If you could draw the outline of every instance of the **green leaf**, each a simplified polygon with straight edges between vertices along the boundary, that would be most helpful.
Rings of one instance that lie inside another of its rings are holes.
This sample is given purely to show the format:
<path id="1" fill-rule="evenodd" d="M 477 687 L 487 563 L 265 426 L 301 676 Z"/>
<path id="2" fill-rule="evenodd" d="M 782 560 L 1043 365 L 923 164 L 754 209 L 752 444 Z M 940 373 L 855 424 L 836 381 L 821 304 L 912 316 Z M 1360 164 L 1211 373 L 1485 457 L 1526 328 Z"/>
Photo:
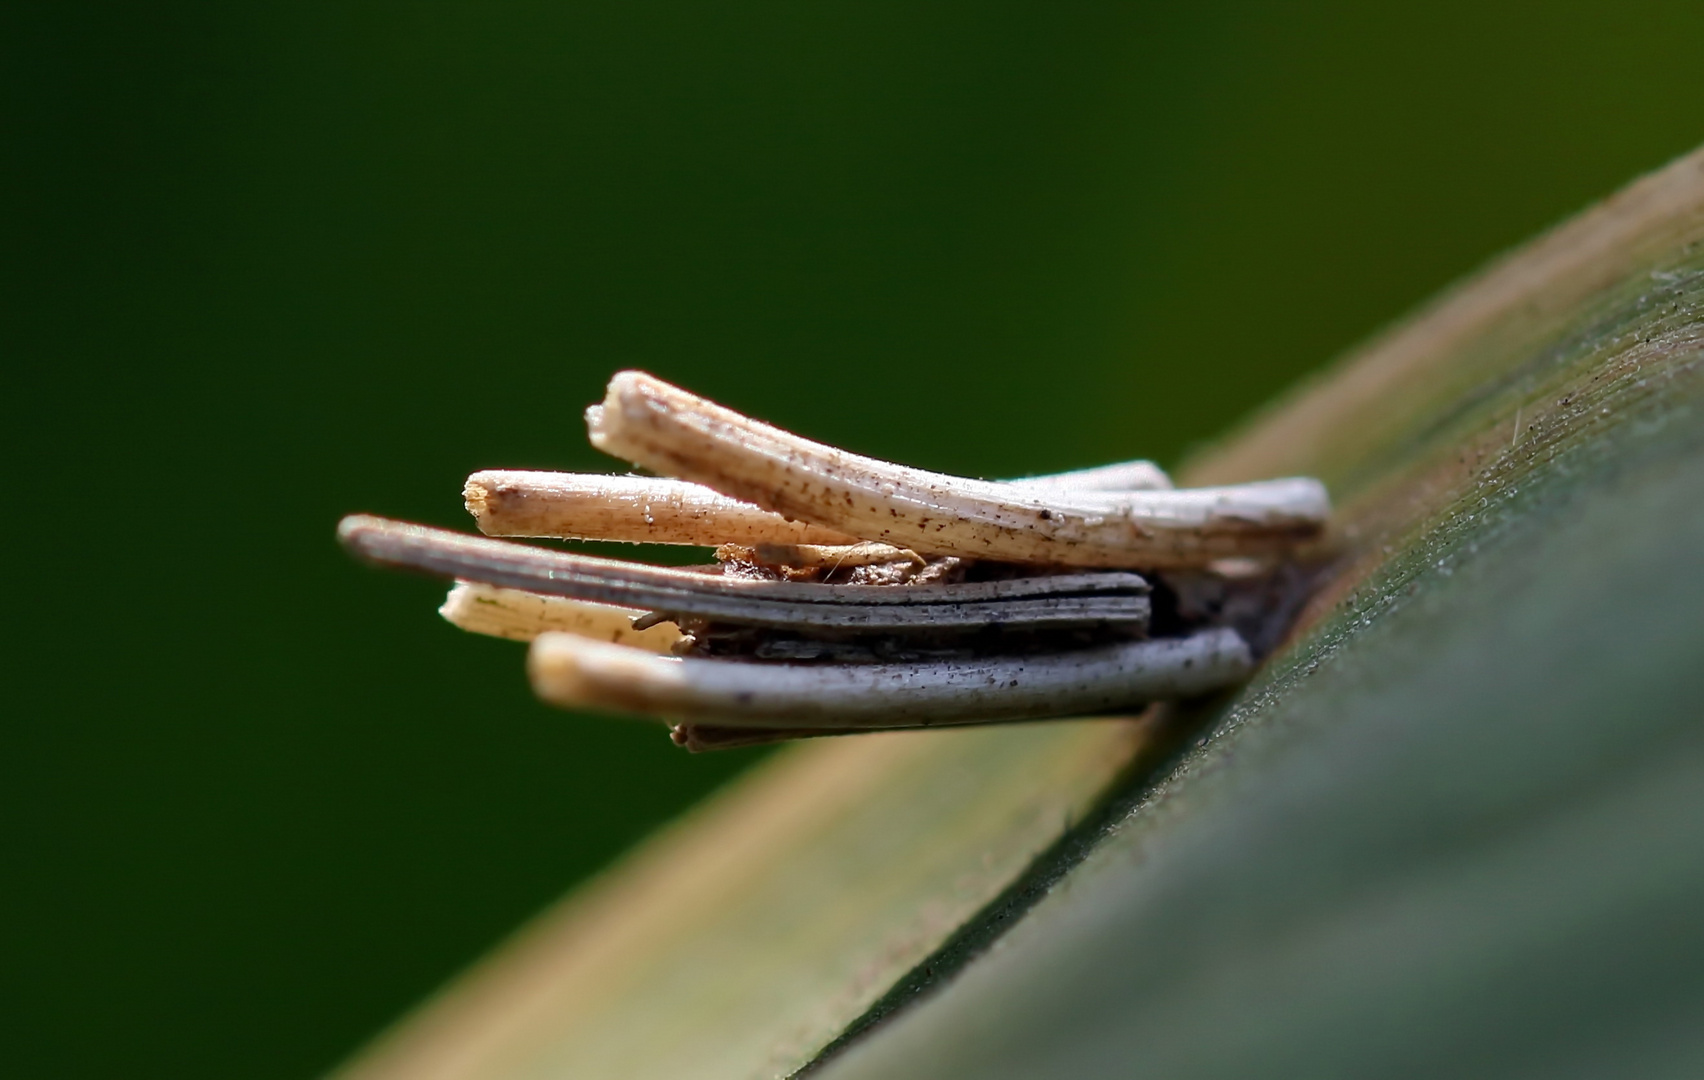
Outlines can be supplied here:
<path id="1" fill-rule="evenodd" d="M 788 1074 L 831 1046 L 821 1076 L 1332 1076 L 1695 1073 L 1704 1045 L 1691 1022 L 1704 995 L 1704 730 L 1698 723 L 1704 674 L 1704 154 L 1693 154 L 1504 260 L 1277 408 L 1191 470 L 1194 482 L 1307 472 L 1326 478 L 1340 504 L 1338 562 L 1292 640 L 1245 691 L 1211 714 L 846 739 L 798 747 L 746 778 L 545 918 L 353 1063 L 346 1077 L 762 1077 Z"/>
<path id="2" fill-rule="evenodd" d="M 1202 473 L 1274 468 L 1322 473 L 1343 495 L 1344 565 L 1301 635 L 1156 782 L 1126 793 L 1118 822 L 988 956 L 825 1068 L 823 1078 L 942 1076 L 1047 1077 L 1698 1076 L 1704 1069 L 1704 751 L 1704 154 L 1692 155 L 1533 246 L 1437 306 L 1203 463 Z"/>

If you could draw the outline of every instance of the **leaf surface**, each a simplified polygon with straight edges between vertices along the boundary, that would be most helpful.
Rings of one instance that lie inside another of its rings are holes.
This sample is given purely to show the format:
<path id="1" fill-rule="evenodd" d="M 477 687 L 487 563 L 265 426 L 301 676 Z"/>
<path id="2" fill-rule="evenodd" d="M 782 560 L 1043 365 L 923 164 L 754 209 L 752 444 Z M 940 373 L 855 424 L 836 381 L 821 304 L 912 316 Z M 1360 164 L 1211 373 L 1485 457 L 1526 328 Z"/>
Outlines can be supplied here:
<path id="1" fill-rule="evenodd" d="M 1704 663 L 1704 153 L 1657 172 L 1465 283 L 1199 460 L 1186 478 L 1196 484 L 1305 473 L 1325 478 L 1339 504 L 1337 562 L 1292 638 L 1249 687 L 1211 714 L 868 737 L 799 746 L 765 765 L 570 899 L 352 1063 L 344 1077 L 770 1077 L 811 1065 L 829 1077 L 1024 1076 L 1695 1074 L 1704 1044 L 1687 1020 L 1704 1000 L 1704 798 Z M 1195 741 L 1173 754 L 1163 734 L 1183 730 Z"/>

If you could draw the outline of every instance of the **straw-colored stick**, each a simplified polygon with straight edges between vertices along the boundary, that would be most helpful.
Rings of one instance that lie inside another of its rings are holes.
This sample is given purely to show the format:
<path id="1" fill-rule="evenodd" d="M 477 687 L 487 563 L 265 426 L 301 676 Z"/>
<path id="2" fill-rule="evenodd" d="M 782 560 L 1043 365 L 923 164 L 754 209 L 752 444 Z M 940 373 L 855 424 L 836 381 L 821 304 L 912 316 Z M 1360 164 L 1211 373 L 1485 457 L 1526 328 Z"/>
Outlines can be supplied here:
<path id="1" fill-rule="evenodd" d="M 1171 490 L 1173 485 L 1168 475 L 1153 462 L 1144 460 L 1134 460 L 1060 473 L 1009 480 L 1004 482 L 1020 487 L 1044 490 L 1127 491 Z"/>
<path id="2" fill-rule="evenodd" d="M 1246 645 L 1233 629 L 1213 629 L 1184 638 L 1119 643 L 1060 653 L 913 663 L 860 665 L 794 664 L 670 657 L 564 634 L 546 634 L 533 641 L 528 666 L 535 691 L 546 701 L 565 707 L 598 708 L 685 721 L 710 721 L 729 727 L 782 728 L 886 728 L 1083 715 L 1134 708 L 1148 702 L 1196 696 L 1246 679 L 1254 664 Z"/>
<path id="3" fill-rule="evenodd" d="M 665 478 L 511 470 L 483 470 L 468 477 L 463 492 L 465 505 L 482 533 L 492 536 L 541 537 L 714 546 L 725 543 L 815 546 L 845 546 L 854 540 L 835 531 L 795 521 L 691 482 Z M 1009 482 L 1031 491 L 1125 491 L 1169 489 L 1168 476 L 1150 461 L 1135 461 Z"/>
<path id="4" fill-rule="evenodd" d="M 605 403 L 587 410 L 591 441 L 601 450 L 655 471 L 696 482 L 795 519 L 925 553 L 1043 564 L 1164 569 L 1203 566 L 1219 557 L 1281 555 L 1320 532 L 1330 508 L 1323 485 L 1305 478 L 1184 491 L 1104 492 L 1082 489 L 1050 490 L 947 476 L 851 454 L 760 423 L 640 372 L 621 372 L 611 380 Z"/>
<path id="5" fill-rule="evenodd" d="M 466 507 L 486 536 L 543 537 L 715 546 L 722 543 L 839 545 L 855 543 L 857 538 L 786 518 L 699 485 L 666 478 L 487 469 L 468 476 L 463 493 Z"/>
<path id="6" fill-rule="evenodd" d="M 1115 572 L 1080 573 L 949 584 L 905 585 L 835 585 L 754 579 L 577 555 L 364 515 L 349 515 L 339 525 L 339 538 L 350 551 L 373 562 L 419 570 L 456 579 L 676 615 L 690 615 L 751 626 L 854 632 L 921 630 L 965 630 L 996 625 L 1028 628 L 1088 626 L 1113 623 L 1142 628 L 1149 618 L 1148 584 L 1139 575 Z"/>
<path id="7" fill-rule="evenodd" d="M 527 642 L 546 632 L 562 632 L 610 643 L 625 645 L 667 655 L 681 636 L 678 626 L 666 621 L 642 630 L 633 629 L 632 620 L 646 613 L 641 610 L 587 602 L 519 590 L 460 581 L 450 591 L 438 613 L 463 631 Z"/>

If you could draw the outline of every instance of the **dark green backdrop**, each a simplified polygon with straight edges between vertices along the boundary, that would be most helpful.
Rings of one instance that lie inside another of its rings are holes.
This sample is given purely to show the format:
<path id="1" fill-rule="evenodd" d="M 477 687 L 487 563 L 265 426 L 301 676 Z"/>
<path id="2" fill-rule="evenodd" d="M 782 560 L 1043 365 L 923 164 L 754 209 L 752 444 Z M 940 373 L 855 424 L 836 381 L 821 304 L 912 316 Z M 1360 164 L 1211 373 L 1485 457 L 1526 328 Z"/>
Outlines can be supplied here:
<path id="1" fill-rule="evenodd" d="M 0 252 L 10 581 L 0 767 L 2 1070 L 9 1076 L 305 1077 L 325 1068 L 574 882 L 753 759 L 679 754 L 654 727 L 550 712 L 527 695 L 518 646 L 460 636 L 436 620 L 437 585 L 351 566 L 331 541 L 336 517 L 360 509 L 461 526 L 460 478 L 485 466 L 600 467 L 578 415 L 614 368 L 638 365 L 812 435 L 923 465 L 993 476 L 1183 451 L 1492 254 L 1704 139 L 1704 4 L 1239 5 L 888 5 L 384 4 L 9 4 L 0 10 Z"/>

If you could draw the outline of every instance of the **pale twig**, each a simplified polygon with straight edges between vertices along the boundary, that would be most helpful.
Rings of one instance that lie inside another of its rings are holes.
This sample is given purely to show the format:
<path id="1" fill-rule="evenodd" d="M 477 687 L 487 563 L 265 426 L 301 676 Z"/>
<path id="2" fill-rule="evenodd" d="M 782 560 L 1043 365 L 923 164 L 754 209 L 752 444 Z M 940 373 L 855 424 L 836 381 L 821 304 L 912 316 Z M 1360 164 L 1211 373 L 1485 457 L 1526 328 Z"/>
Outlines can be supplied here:
<path id="1" fill-rule="evenodd" d="M 1067 490 L 1100 491 L 1143 491 L 1172 489 L 1173 485 L 1168 475 L 1153 462 L 1144 460 L 1135 460 L 1059 473 L 1002 481 L 1018 487 L 1052 491 Z"/>
<path id="2" fill-rule="evenodd" d="M 695 482 L 784 515 L 869 540 L 878 540 L 924 553 L 1041 564 L 1156 569 L 1198 567 L 1225 556 L 1278 556 L 1319 533 L 1330 510 L 1324 488 L 1315 480 L 1300 478 L 1217 488 L 1170 491 L 1104 492 L 1078 488 L 1051 490 L 947 476 L 851 454 L 753 420 L 640 372 L 621 372 L 611 380 L 605 403 L 586 412 L 593 445 L 646 468 Z"/>
<path id="3" fill-rule="evenodd" d="M 698 485 L 666 478 L 487 469 L 469 476 L 463 489 L 464 502 L 482 532 L 490 536 L 541 537 L 716 546 L 721 543 L 843 545 L 857 542 L 855 537 L 793 520 Z"/>
<path id="4" fill-rule="evenodd" d="M 1113 572 L 1083 573 L 966 583 L 895 586 L 822 584 L 761 580 L 634 563 L 553 551 L 363 515 L 353 515 L 340 522 L 339 537 L 351 551 L 374 562 L 503 587 L 745 625 L 842 631 L 965 630 L 991 626 L 1033 628 L 1116 624 L 1144 627 L 1149 615 L 1148 585 L 1139 575 Z"/>
<path id="5" fill-rule="evenodd" d="M 1064 652 L 923 662 L 856 665 L 800 664 L 666 657 L 566 634 L 546 634 L 533 641 L 528 664 L 535 692 L 552 704 L 655 715 L 683 721 L 710 721 L 729 727 L 846 729 L 909 727 L 1092 714 L 1134 708 L 1148 702 L 1197 696 L 1246 679 L 1254 664 L 1246 645 L 1234 630 L 1219 628 L 1184 637 L 1109 644 Z"/>
<path id="6" fill-rule="evenodd" d="M 546 632 L 564 632 L 611 643 L 628 645 L 667 655 L 682 636 L 679 627 L 666 621 L 644 629 L 634 629 L 633 620 L 646 613 L 639 610 L 469 582 L 460 582 L 451 589 L 438 613 L 456 627 L 470 632 L 528 642 Z"/>
<path id="7" fill-rule="evenodd" d="M 489 536 L 540 537 L 713 546 L 725 543 L 826 546 L 850 545 L 855 539 L 832 530 L 786 518 L 698 484 L 670 478 L 510 470 L 484 470 L 468 476 L 462 495 L 481 532 Z M 1118 491 L 1169 489 L 1169 477 L 1150 461 L 1133 461 L 1106 466 L 1010 481 L 1014 486 L 1033 491 Z"/>

